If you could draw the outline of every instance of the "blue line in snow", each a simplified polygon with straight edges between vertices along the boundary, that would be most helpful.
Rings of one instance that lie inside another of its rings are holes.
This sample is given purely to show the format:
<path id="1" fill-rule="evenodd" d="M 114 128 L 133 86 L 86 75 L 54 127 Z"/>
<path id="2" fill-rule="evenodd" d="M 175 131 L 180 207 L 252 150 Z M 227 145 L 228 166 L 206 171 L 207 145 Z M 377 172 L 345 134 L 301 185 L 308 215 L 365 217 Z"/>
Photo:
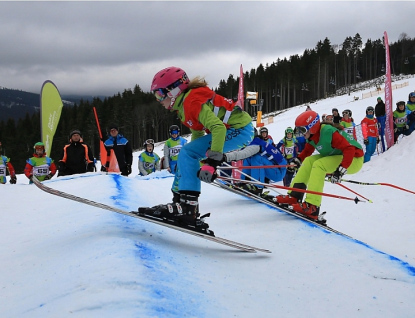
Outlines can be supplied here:
<path id="1" fill-rule="evenodd" d="M 310 222 L 305 221 L 300 219 L 300 220 L 308 226 L 314 228 L 321 230 L 326 233 L 337 235 L 366 247 L 372 250 L 377 253 L 381 254 L 388 257 L 392 262 L 396 262 L 407 271 L 409 275 L 414 276 L 415 276 L 415 267 L 404 261 L 396 257 L 381 251 L 363 242 L 353 238 L 349 238 L 341 235 L 341 234 L 334 233 L 330 231 L 316 225 Z M 275 208 L 267 205 L 270 208 L 279 212 L 279 213 L 283 213 L 287 214 L 286 212 L 279 210 L 276 206 Z M 294 217 L 296 216 L 291 216 Z"/>
<path id="2" fill-rule="evenodd" d="M 198 287 L 190 281 L 186 280 L 186 271 L 185 266 L 176 263 L 176 260 L 167 253 L 163 253 L 163 249 L 152 248 L 152 243 L 140 242 L 136 241 L 135 244 L 136 250 L 136 256 L 139 260 L 141 266 L 144 266 L 146 274 L 145 285 L 149 292 L 148 296 L 149 300 L 147 304 L 151 312 L 147 315 L 153 317 L 198 317 L 202 318 L 206 316 L 202 311 L 200 304 L 197 300 L 204 298 L 203 291 L 199 290 L 194 290 Z M 121 203 L 128 200 L 128 191 L 125 186 L 124 181 L 126 181 L 125 177 L 118 175 L 112 175 L 117 191 L 111 198 L 118 207 L 127 208 Z"/>

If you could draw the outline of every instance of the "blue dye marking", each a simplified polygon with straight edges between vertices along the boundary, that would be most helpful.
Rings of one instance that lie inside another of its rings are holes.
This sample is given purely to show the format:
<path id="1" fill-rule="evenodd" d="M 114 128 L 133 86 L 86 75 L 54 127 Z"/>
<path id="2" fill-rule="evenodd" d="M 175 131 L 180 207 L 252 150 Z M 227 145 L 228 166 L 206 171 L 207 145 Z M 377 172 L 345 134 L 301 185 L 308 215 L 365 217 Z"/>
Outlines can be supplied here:
<path id="1" fill-rule="evenodd" d="M 150 312 L 147 316 L 156 317 L 183 317 L 185 316 L 202 318 L 206 316 L 200 307 L 200 303 L 191 299 L 203 298 L 203 294 L 198 295 L 201 291 L 195 290 L 196 286 L 185 279 L 186 271 L 183 265 L 175 264 L 175 260 L 170 257 L 161 250 L 152 248 L 150 244 L 139 242 L 135 242 L 136 251 L 135 255 L 139 259 L 140 265 L 144 267 L 149 297 L 152 300 L 147 303 Z M 123 185 L 125 181 L 125 177 L 118 175 L 112 175 L 117 191 L 111 198 L 117 206 L 122 206 L 122 201 L 128 201 L 128 192 Z M 131 222 L 128 217 L 127 222 Z M 191 295 L 189 300 L 188 295 Z"/>
<path id="2" fill-rule="evenodd" d="M 356 243 L 361 245 L 377 253 L 385 256 L 391 260 L 392 262 L 396 262 L 407 271 L 408 275 L 415 276 L 415 267 L 404 261 L 396 257 L 376 249 L 369 245 L 363 242 L 356 239 L 349 238 L 329 231 L 310 222 L 309 222 L 302 220 L 307 226 L 314 228 L 316 228 L 324 232 L 324 233 L 333 234 L 337 235 Z M 277 207 L 272 207 L 268 205 L 266 206 L 270 208 L 277 211 L 280 213 L 286 213 L 285 211 L 277 209 L 279 208 Z M 296 216 L 291 216 L 294 217 Z"/>

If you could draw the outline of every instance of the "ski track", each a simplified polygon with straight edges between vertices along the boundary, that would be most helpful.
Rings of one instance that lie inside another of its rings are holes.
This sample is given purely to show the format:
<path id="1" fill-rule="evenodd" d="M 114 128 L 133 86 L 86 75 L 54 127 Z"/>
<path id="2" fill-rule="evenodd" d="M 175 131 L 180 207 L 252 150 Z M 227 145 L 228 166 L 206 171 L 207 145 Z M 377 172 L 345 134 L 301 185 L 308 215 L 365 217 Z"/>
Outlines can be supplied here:
<path id="1" fill-rule="evenodd" d="M 147 306 L 148 310 L 147 315 L 150 317 L 159 317 L 168 316 L 205 317 L 205 312 L 197 301 L 192 301 L 193 298 L 200 298 L 205 296 L 200 293 L 201 288 L 199 288 L 192 282 L 187 281 L 182 273 L 188 272 L 185 265 L 177 259 L 178 255 L 167 253 L 162 245 L 158 245 L 149 241 L 141 241 L 137 240 L 133 240 L 135 251 L 135 262 L 134 266 L 143 266 L 146 279 L 145 288 L 149 291 L 148 294 Z M 132 186 L 134 180 L 129 179 L 119 175 L 111 175 L 116 187 L 116 193 L 110 197 L 116 206 L 127 211 L 133 210 L 137 210 L 138 206 L 131 207 L 132 203 L 137 201 L 143 206 L 147 206 L 149 201 L 137 192 Z M 165 234 L 157 229 L 157 226 L 150 224 L 145 221 L 141 222 L 126 216 L 115 214 L 116 217 L 128 225 L 123 224 L 122 226 L 129 230 L 142 228 L 144 232 L 151 227 L 151 231 L 156 231 L 160 236 Z M 157 239 L 154 235 L 152 239 Z"/>
<path id="2" fill-rule="evenodd" d="M 399 258 L 377 249 L 364 242 L 361 241 L 355 238 L 349 238 L 336 233 L 330 232 L 330 231 L 318 226 L 304 220 L 298 219 L 298 221 L 302 222 L 308 227 L 319 230 L 327 234 L 336 235 L 345 239 L 351 242 L 361 245 L 374 252 L 383 255 L 391 261 L 396 263 L 400 266 L 411 276 L 415 276 L 415 266 L 408 263 Z M 279 213 L 285 214 L 285 212 L 279 210 L 275 208 L 275 209 L 265 204 L 262 204 Z M 296 216 L 291 216 L 294 218 Z"/>

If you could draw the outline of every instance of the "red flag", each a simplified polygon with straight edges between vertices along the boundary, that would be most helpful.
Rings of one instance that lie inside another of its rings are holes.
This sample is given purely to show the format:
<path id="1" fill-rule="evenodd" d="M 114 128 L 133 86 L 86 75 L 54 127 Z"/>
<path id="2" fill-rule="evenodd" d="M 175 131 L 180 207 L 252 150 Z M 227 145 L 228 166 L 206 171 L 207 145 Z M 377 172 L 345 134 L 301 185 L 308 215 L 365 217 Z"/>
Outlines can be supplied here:
<path id="1" fill-rule="evenodd" d="M 106 168 L 107 173 L 110 172 L 114 172 L 119 173 L 120 171 L 116 157 L 114 152 L 113 149 L 107 151 L 104 144 L 101 130 L 98 118 L 97 112 L 95 107 L 93 107 L 93 109 L 96 121 L 100 139 L 100 157 L 101 165 L 105 166 Z"/>
<path id="2" fill-rule="evenodd" d="M 384 35 L 384 42 L 386 54 L 386 68 L 385 91 L 385 107 L 386 115 L 385 132 L 385 136 L 388 149 L 389 148 L 394 145 L 394 136 L 393 119 L 392 96 L 391 75 L 390 56 L 388 40 L 387 32 L 385 30 Z"/>

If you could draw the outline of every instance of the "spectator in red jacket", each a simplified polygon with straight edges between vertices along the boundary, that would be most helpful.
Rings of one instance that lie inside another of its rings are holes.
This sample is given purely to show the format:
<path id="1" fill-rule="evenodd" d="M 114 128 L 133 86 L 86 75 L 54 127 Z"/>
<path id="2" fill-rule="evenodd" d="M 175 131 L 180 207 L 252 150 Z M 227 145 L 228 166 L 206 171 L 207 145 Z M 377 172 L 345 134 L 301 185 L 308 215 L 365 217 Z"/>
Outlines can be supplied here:
<path id="1" fill-rule="evenodd" d="M 371 157 L 375 151 L 377 143 L 379 143 L 378 121 L 374 116 L 374 107 L 368 106 L 366 110 L 366 116 L 361 122 L 362 128 L 362 132 L 366 148 L 364 156 L 364 163 L 370 161 Z"/>

